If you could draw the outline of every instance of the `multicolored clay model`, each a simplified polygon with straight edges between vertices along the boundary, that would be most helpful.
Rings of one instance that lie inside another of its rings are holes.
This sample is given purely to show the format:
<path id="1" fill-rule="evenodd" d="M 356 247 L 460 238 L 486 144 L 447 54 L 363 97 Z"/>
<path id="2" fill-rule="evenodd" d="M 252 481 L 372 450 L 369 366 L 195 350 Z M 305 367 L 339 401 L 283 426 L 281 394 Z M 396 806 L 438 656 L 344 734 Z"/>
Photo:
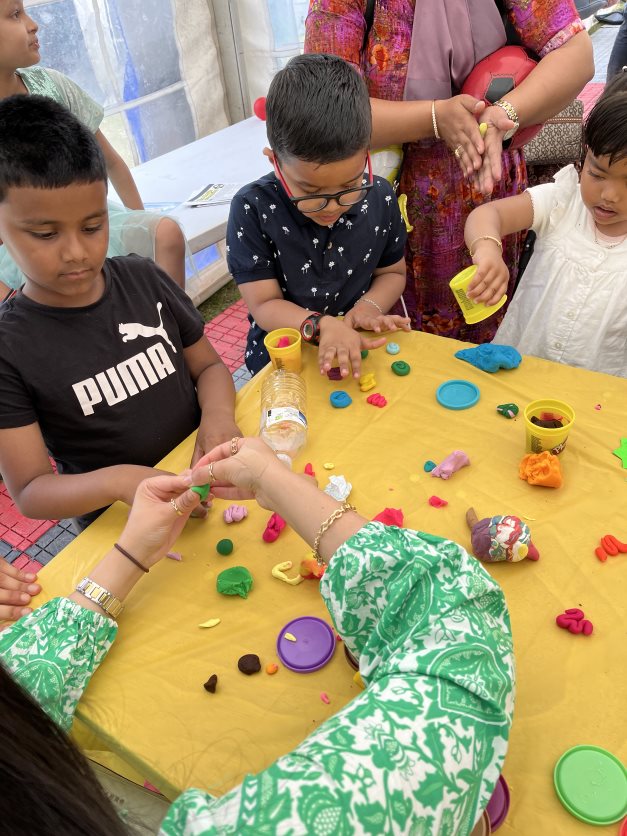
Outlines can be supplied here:
<path id="1" fill-rule="evenodd" d="M 475 510 L 471 507 L 466 514 L 466 521 L 471 531 L 472 550 L 476 557 L 485 562 L 517 562 L 527 558 L 535 561 L 539 559 L 539 554 L 531 539 L 530 528 L 518 517 L 509 515 L 492 517 L 478 520 Z"/>

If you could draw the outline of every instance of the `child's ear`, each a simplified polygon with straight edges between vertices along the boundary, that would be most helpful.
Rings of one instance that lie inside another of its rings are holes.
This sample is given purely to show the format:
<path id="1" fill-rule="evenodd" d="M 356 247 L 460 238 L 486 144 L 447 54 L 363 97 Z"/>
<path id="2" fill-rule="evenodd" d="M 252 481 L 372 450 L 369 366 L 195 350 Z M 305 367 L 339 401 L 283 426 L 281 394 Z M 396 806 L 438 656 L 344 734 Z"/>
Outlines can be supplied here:
<path id="1" fill-rule="evenodd" d="M 265 155 L 270 161 L 274 166 L 275 163 L 275 157 L 274 153 L 272 149 L 266 146 L 263 150 L 263 155 Z"/>

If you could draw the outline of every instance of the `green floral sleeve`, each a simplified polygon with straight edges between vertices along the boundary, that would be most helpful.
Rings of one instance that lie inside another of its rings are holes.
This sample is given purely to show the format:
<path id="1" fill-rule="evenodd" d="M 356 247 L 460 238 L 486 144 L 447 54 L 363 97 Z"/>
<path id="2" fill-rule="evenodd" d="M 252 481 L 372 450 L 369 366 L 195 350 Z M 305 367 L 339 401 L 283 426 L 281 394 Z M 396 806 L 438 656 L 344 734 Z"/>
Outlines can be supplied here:
<path id="1" fill-rule="evenodd" d="M 46 603 L 31 614 L 22 618 L 0 634 L 0 660 L 27 692 L 31 694 L 58 725 L 67 731 L 71 727 L 76 707 L 93 673 L 100 664 L 114 641 L 118 626 L 108 617 L 87 609 L 66 598 L 56 598 Z"/>
<path id="2" fill-rule="evenodd" d="M 430 535 L 369 523 L 337 551 L 321 583 L 321 591 L 340 634 L 357 658 L 368 689 L 320 727 L 293 751 L 219 800 L 193 789 L 175 801 L 161 827 L 163 836 L 222 834 L 329 834 L 336 835 L 404 833 L 445 836 L 468 835 L 493 791 L 505 755 L 513 711 L 514 667 L 509 618 L 501 590 L 484 569 L 457 544 Z"/>

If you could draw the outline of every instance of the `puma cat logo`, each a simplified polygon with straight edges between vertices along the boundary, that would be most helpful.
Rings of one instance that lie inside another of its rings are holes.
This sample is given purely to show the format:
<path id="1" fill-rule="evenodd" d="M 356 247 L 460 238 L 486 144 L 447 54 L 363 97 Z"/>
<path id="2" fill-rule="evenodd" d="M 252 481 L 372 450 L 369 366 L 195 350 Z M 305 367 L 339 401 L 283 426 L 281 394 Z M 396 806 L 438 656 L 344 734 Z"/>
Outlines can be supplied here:
<path id="1" fill-rule="evenodd" d="M 123 342 L 134 340 L 139 337 L 150 338 L 154 336 L 160 336 L 166 341 L 175 353 L 177 353 L 176 348 L 170 340 L 163 325 L 161 314 L 162 304 L 160 301 L 157 305 L 157 311 L 159 319 L 159 325 L 156 327 L 139 323 L 123 323 L 119 324 L 119 332 L 123 338 Z"/>

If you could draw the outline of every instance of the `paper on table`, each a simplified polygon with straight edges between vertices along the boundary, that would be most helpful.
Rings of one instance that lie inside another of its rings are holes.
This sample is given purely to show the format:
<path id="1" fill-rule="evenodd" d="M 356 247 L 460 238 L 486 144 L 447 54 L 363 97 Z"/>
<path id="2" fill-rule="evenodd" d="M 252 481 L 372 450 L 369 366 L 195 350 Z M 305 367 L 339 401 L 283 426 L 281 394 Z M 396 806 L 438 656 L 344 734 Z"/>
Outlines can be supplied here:
<path id="1" fill-rule="evenodd" d="M 210 205 L 216 205 L 230 203 L 232 199 L 242 186 L 244 184 L 229 184 L 211 183 L 204 187 L 200 191 L 193 194 L 185 201 L 185 205 L 194 207 Z"/>

